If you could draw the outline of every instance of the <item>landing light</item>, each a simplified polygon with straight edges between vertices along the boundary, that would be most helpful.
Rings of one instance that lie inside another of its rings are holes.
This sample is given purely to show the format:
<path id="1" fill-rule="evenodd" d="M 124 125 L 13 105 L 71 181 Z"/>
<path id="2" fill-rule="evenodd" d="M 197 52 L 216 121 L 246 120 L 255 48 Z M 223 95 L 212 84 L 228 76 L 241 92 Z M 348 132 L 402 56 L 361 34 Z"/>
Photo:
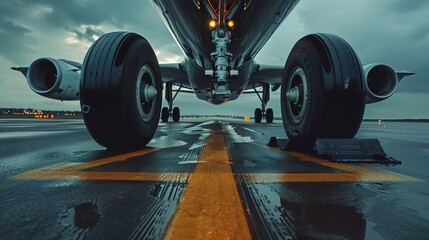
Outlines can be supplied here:
<path id="1" fill-rule="evenodd" d="M 235 24 L 234 21 L 230 20 L 227 22 L 227 26 L 230 28 L 233 28 Z"/>
<path id="2" fill-rule="evenodd" d="M 214 28 L 218 25 L 217 24 L 216 20 L 211 20 L 209 23 L 210 28 Z"/>

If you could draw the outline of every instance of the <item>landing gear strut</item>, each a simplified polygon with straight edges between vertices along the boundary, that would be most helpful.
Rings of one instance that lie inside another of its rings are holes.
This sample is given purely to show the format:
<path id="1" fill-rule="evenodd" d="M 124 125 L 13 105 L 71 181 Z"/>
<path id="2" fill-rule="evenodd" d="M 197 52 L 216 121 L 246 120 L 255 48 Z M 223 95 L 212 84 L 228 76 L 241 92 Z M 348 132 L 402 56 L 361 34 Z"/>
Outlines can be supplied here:
<path id="1" fill-rule="evenodd" d="M 168 103 L 168 107 L 163 107 L 161 111 L 161 118 L 162 122 L 167 122 L 169 117 L 172 116 L 173 121 L 175 122 L 179 122 L 180 118 L 180 110 L 177 106 L 173 108 L 173 102 L 177 96 L 182 87 L 183 86 L 179 86 L 179 88 L 173 96 L 173 84 L 171 83 L 166 83 L 165 98 L 166 99 Z"/>
<path id="2" fill-rule="evenodd" d="M 255 123 L 260 123 L 263 117 L 264 118 L 265 118 L 267 123 L 272 123 L 273 121 L 273 112 L 272 108 L 265 109 L 267 104 L 270 99 L 270 91 L 269 84 L 263 84 L 262 87 L 262 98 L 259 93 L 255 87 L 254 90 L 261 102 L 261 108 L 256 108 L 255 110 L 254 117 Z"/>

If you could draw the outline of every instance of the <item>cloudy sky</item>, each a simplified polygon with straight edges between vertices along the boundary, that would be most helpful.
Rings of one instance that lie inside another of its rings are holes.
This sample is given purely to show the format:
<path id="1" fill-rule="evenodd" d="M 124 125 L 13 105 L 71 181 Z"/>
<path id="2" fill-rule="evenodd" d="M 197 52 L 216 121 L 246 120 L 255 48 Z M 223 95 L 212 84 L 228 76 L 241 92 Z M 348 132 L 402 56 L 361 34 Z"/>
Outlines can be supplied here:
<path id="1" fill-rule="evenodd" d="M 95 39 L 104 33 L 121 30 L 137 32 L 147 38 L 156 52 L 160 62 L 180 62 L 183 58 L 180 50 L 148 0 L 81 0 L 69 1 L 47 0 L 9 0 L 0 2 L 0 96 L 0 107 L 4 107 L 79 110 L 79 102 L 63 102 L 46 99 L 32 92 L 21 74 L 10 70 L 10 66 L 28 66 L 34 60 L 40 57 L 62 58 L 82 62 L 87 50 Z M 259 63 L 280 65 L 284 65 L 291 48 L 296 41 L 307 34 L 317 32 L 334 33 L 346 39 L 358 54 L 363 63 L 385 63 L 397 69 L 402 69 L 417 72 L 414 76 L 404 79 L 400 84 L 396 94 L 384 102 L 367 105 L 365 118 L 429 118 L 429 22 L 426 17 L 429 10 L 429 1 L 425 0 L 363 0 L 355 1 L 333 0 L 301 0 L 293 12 L 283 23 L 265 46 L 256 59 Z M 193 95 L 182 94 L 175 100 L 175 106 L 180 106 L 182 114 L 226 114 L 253 115 L 254 108 L 261 106 L 256 95 L 247 95 L 224 105 L 214 106 L 197 99 Z M 274 110 L 276 116 L 280 116 L 279 91 L 274 93 L 269 104 Z"/>

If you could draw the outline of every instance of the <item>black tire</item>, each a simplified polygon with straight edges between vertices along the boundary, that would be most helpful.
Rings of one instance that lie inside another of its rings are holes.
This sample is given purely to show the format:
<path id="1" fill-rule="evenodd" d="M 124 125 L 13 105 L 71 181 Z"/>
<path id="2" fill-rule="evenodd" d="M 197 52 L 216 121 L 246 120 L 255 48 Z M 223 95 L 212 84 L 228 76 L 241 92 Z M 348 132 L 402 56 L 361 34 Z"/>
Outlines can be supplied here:
<path id="1" fill-rule="evenodd" d="M 152 138 L 156 130 L 160 115 L 162 89 L 160 68 L 155 54 L 149 43 L 141 36 L 133 33 L 123 32 L 106 33 L 94 43 L 88 51 L 85 57 L 82 70 L 80 87 L 81 99 L 81 106 L 83 110 L 83 117 L 88 131 L 99 144 L 109 149 L 123 150 L 143 148 Z M 149 87 L 157 91 L 149 100 L 145 100 L 144 96 L 149 96 L 146 91 Z"/>
<path id="2" fill-rule="evenodd" d="M 285 130 L 289 137 L 293 136 L 298 150 L 311 150 L 317 138 L 352 138 L 359 129 L 365 108 L 365 78 L 360 60 L 346 41 L 334 35 L 326 34 L 313 34 L 302 38 L 294 46 L 287 60 L 284 70 L 281 93 L 281 103 L 282 117 Z M 289 100 L 286 96 L 289 91 Z"/>
<path id="3" fill-rule="evenodd" d="M 266 122 L 268 123 L 272 123 L 273 121 L 274 116 L 273 111 L 273 109 L 272 108 L 268 108 L 266 111 Z"/>
<path id="4" fill-rule="evenodd" d="M 180 118 L 180 109 L 178 107 L 174 107 L 173 110 L 173 121 L 175 122 L 179 122 Z"/>
<path id="5" fill-rule="evenodd" d="M 162 122 L 167 122 L 169 117 L 169 111 L 167 107 L 163 107 L 161 113 L 161 118 Z"/>
<path id="6" fill-rule="evenodd" d="M 256 108 L 254 114 L 254 119 L 255 123 L 260 123 L 262 119 L 262 110 L 260 108 Z"/>

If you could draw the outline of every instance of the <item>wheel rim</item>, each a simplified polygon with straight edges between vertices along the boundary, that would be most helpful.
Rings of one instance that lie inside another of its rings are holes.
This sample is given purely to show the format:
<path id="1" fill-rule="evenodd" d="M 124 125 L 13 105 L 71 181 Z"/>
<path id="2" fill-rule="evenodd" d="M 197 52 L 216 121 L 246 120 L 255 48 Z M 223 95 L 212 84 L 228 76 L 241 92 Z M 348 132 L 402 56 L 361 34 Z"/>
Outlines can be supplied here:
<path id="1" fill-rule="evenodd" d="M 288 81 L 286 97 L 287 101 L 287 109 L 288 115 L 291 121 L 296 124 L 300 123 L 303 119 L 308 107 L 308 85 L 306 76 L 304 70 L 299 66 L 294 68 L 290 76 Z"/>
<path id="2" fill-rule="evenodd" d="M 149 65 L 143 65 L 139 71 L 137 78 L 136 85 L 136 98 L 138 111 L 141 118 L 144 122 L 149 122 L 153 117 L 155 113 L 157 101 L 157 91 L 155 87 L 155 81 L 156 83 L 155 75 L 153 71 Z"/>

